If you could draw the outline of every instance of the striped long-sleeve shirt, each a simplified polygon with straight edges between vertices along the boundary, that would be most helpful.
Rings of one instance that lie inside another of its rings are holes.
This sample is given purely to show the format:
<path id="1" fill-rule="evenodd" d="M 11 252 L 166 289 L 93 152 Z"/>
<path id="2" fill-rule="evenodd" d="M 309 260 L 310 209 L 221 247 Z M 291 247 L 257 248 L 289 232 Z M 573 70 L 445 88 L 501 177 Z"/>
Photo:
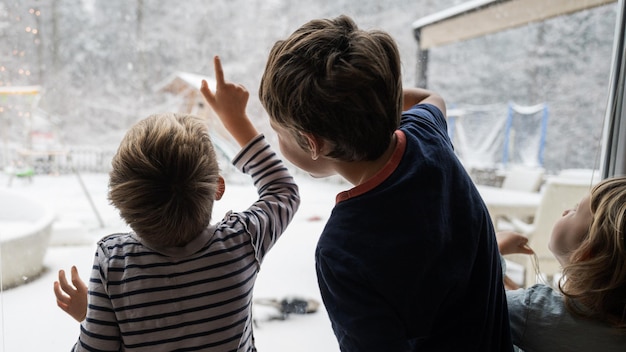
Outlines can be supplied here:
<path id="1" fill-rule="evenodd" d="M 99 241 L 89 284 L 88 310 L 86 319 L 82 322 L 80 335 L 73 351 L 254 351 L 251 310 L 253 287 L 261 261 L 288 225 L 297 209 L 300 201 L 298 189 L 292 177 L 261 134 L 242 150 L 232 162 L 238 169 L 251 176 L 260 197 L 244 212 L 229 212 L 219 223 L 212 225 L 185 247 L 169 248 L 152 248 L 143 243 L 140 237 L 132 233 L 110 235 Z"/>

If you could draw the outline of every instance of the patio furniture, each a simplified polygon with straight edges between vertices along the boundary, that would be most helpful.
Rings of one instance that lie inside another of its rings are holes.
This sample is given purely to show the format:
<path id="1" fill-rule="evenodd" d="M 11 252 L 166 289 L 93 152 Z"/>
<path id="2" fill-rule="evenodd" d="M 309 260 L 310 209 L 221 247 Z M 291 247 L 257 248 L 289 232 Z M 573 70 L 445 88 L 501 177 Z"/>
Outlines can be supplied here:
<path id="1" fill-rule="evenodd" d="M 490 214 L 495 228 L 498 229 L 498 224 L 501 219 L 506 219 L 513 218 L 526 220 L 534 216 L 543 196 L 538 192 L 533 192 L 489 186 L 477 185 L 477 188 Z"/>
<path id="2" fill-rule="evenodd" d="M 572 208 L 588 193 L 597 181 L 586 177 L 557 176 L 548 177 L 541 193 L 541 201 L 536 210 L 533 221 L 529 223 L 525 222 L 519 218 L 511 218 L 510 222 L 515 230 L 520 232 L 530 238 L 528 243 L 537 256 L 539 273 L 535 272 L 531 257 L 527 255 L 517 255 L 511 256 L 511 260 L 523 264 L 525 268 L 525 287 L 528 287 L 540 281 L 537 274 L 549 284 L 553 284 L 554 278 L 560 276 L 561 266 L 549 249 L 548 245 L 554 224 L 562 215 L 564 210 Z"/>

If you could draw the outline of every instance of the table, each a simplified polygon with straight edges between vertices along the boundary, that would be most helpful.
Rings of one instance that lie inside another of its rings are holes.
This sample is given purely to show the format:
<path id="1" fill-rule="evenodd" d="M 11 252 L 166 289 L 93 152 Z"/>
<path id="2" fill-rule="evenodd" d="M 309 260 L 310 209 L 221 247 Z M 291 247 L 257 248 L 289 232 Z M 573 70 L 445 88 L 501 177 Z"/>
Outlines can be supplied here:
<path id="1" fill-rule="evenodd" d="M 542 195 L 538 192 L 528 192 L 490 186 L 480 185 L 476 185 L 477 188 L 483 200 L 487 207 L 495 227 L 497 220 L 503 217 L 511 217 L 521 219 L 529 218 L 534 216 L 541 201 Z"/>

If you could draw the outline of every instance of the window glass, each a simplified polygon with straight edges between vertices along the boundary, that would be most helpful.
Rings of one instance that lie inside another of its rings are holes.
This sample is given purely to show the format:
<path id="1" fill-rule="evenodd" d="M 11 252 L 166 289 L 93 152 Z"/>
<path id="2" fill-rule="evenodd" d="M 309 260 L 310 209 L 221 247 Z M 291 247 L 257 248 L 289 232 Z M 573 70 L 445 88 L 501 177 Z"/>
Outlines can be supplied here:
<path id="1" fill-rule="evenodd" d="M 221 56 L 227 79 L 244 84 L 250 92 L 249 115 L 274 146 L 278 144 L 256 95 L 270 46 L 310 19 L 348 14 L 364 29 L 379 28 L 389 32 L 398 41 L 403 67 L 403 84 L 417 86 L 418 44 L 412 29 L 413 21 L 467 2 L 456 0 L 385 1 L 357 0 L 295 2 L 286 0 L 136 1 L 84 0 L 8 0 L 0 3 L 0 256 L 2 268 L 0 299 L 0 351 L 53 351 L 70 349 L 79 334 L 78 324 L 56 307 L 52 286 L 58 270 L 77 265 L 84 280 L 89 278 L 96 241 L 105 235 L 128 230 L 106 199 L 108 164 L 128 126 L 154 112 L 179 111 L 207 116 L 218 137 L 218 154 L 229 187 L 245 201 L 254 197 L 254 192 L 228 162 L 238 152 L 197 92 L 201 79 L 213 79 L 213 55 Z M 441 94 L 448 104 L 450 135 L 458 155 L 478 184 L 502 188 L 510 171 L 519 166 L 543 170 L 537 182 L 523 183 L 538 193 L 548 176 L 589 179 L 599 176 L 598 171 L 618 2 L 613 3 L 428 50 L 428 88 Z M 316 239 L 324 223 L 317 220 L 331 210 L 336 193 L 348 187 L 337 179 L 309 184 L 309 177 L 293 169 L 303 184 L 303 225 L 295 228 L 308 234 L 301 243 L 288 236 L 274 250 L 276 259 L 268 258 L 256 287 L 260 295 L 275 298 L 296 292 L 319 299 L 313 260 Z M 302 329 L 288 329 L 285 322 L 254 330 L 260 350 L 334 351 L 337 343 L 322 308 L 311 320 L 297 322 Z M 214 218 L 220 218 L 232 205 L 217 203 Z"/>
<path id="2" fill-rule="evenodd" d="M 617 7 L 613 4 L 595 8 L 460 42 L 434 48 L 429 51 L 429 87 L 444 94 L 451 107 L 463 110 L 464 114 L 459 118 L 469 130 L 466 134 L 471 136 L 472 128 L 485 127 L 469 141 L 473 153 L 478 152 L 493 129 L 500 128 L 497 141 L 498 148 L 487 149 L 496 155 L 489 155 L 492 162 L 540 164 L 550 173 L 558 173 L 561 169 L 598 167 L 599 151 L 608 94 L 608 88 Z M 505 123 L 508 115 L 513 115 L 511 121 L 514 132 L 509 131 L 509 160 L 503 158 L 502 141 L 507 134 Z M 547 121 L 544 140 L 539 140 L 543 117 Z M 542 155 L 539 161 L 540 144 Z"/>

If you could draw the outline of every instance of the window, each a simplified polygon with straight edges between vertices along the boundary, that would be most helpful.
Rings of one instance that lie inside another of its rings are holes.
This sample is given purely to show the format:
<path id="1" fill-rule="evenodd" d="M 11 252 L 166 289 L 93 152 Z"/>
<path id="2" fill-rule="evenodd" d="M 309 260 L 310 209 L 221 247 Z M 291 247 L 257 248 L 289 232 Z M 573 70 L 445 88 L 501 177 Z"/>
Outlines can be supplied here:
<path id="1" fill-rule="evenodd" d="M 65 0 L 8 0 L 0 4 L 0 139 L 0 249 L 4 287 L 0 290 L 0 351 L 69 350 L 78 335 L 78 324 L 55 307 L 52 285 L 57 271 L 75 263 L 87 281 L 97 239 L 109 233 L 128 230 L 106 200 L 108 163 L 126 129 L 137 120 L 157 111 L 184 111 L 211 117 L 211 112 L 198 94 L 199 79 L 212 77 L 212 55 L 221 55 L 228 80 L 243 83 L 250 92 L 249 114 L 272 143 L 277 143 L 256 96 L 259 82 L 270 45 L 310 19 L 348 14 L 363 28 L 380 28 L 391 33 L 398 42 L 403 62 L 403 83 L 408 86 L 423 85 L 441 94 L 449 105 L 451 134 L 460 158 L 472 154 L 477 162 L 466 164 L 473 175 L 488 184 L 500 184 L 506 169 L 517 163 L 545 169 L 545 175 L 601 169 L 606 156 L 602 141 L 605 130 L 622 130 L 624 126 L 604 124 L 607 108 L 621 112 L 624 87 L 615 87 L 616 75 L 623 74 L 623 57 L 621 71 L 611 74 L 613 52 L 623 53 L 614 41 L 624 5 L 623 1 L 568 1 L 589 6 L 569 13 L 554 13 L 548 4 L 569 2 L 524 0 L 535 5 L 535 19 L 465 38 L 468 28 L 480 28 L 498 18 L 518 18 L 517 7 L 501 7 L 499 11 L 452 27 L 459 38 L 439 38 L 426 27 L 464 13 L 479 16 L 474 8 L 488 8 L 494 1 L 425 0 L 355 1 L 311 1 L 304 4 L 283 0 L 149 1 Z M 313 261 L 314 242 L 324 223 L 314 221 L 323 213 L 301 209 L 303 222 L 290 231 L 301 231 L 308 236 L 286 236 L 266 263 L 256 287 L 259 297 L 299 293 L 319 299 Z M 268 324 L 254 331 L 259 349 L 279 351 L 281 342 L 286 350 L 336 351 L 336 342 L 326 315 L 322 313 L 291 322 Z M 346 186 L 319 182 L 303 201 L 330 211 L 336 193 Z M 35 236 L 14 247 L 12 242 L 20 233 L 36 234 L 47 225 L 52 226 L 49 240 Z M 220 164 L 226 168 L 235 148 L 226 135 L 219 147 L 226 159 Z M 618 173 L 624 168 L 622 147 L 616 142 L 611 150 L 617 155 L 611 172 Z M 251 194 L 234 172 L 230 184 L 243 200 Z M 220 217 L 229 207 L 218 202 L 213 217 Z M 8 270 L 18 273 L 16 288 L 10 281 Z M 54 218 L 42 208 L 42 204 L 56 213 Z M 276 284 L 276 279 L 290 283 L 286 288 Z M 295 324 L 302 329 L 286 329 L 284 324 Z M 496 1 L 512 5 L 519 0 Z M 413 35 L 417 28 L 421 29 L 419 40 Z M 220 138 L 220 123 L 213 125 Z"/>

